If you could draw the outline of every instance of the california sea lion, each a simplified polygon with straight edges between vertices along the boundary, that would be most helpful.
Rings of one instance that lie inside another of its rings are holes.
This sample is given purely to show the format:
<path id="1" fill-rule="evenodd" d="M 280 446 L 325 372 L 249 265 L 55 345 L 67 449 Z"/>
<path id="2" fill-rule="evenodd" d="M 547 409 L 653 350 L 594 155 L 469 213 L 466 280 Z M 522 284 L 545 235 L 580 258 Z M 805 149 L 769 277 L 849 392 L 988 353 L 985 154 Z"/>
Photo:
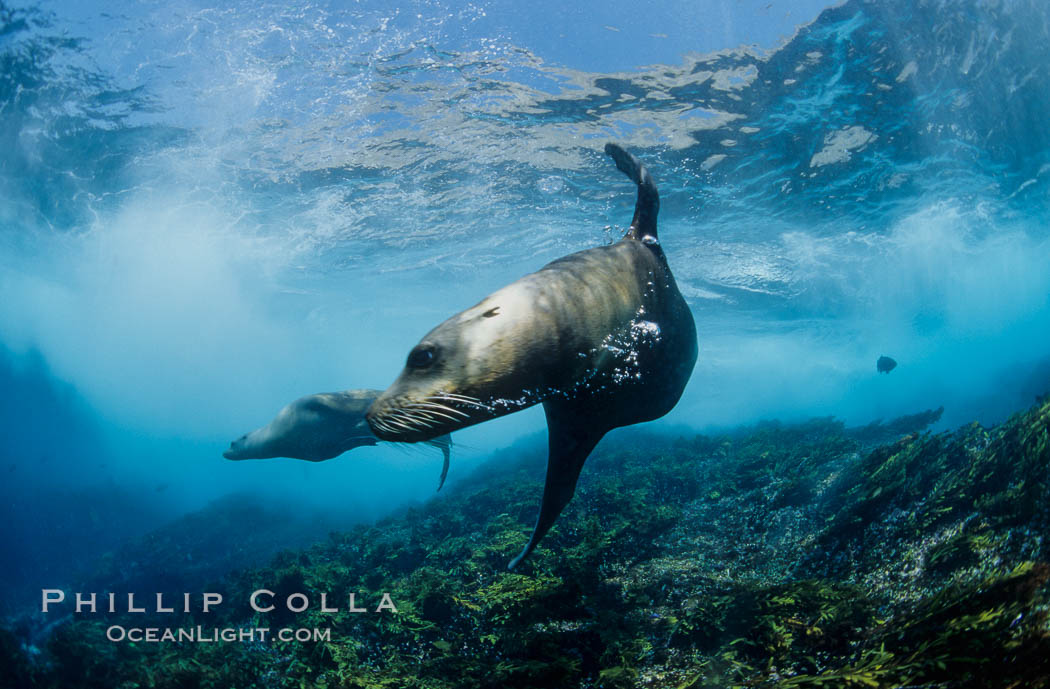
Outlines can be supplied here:
<path id="1" fill-rule="evenodd" d="M 237 460 L 285 457 L 317 462 L 333 458 L 356 447 L 373 446 L 378 442 L 365 420 L 365 413 L 380 394 L 379 390 L 359 389 L 332 393 L 322 393 L 303 397 L 285 406 L 269 424 L 253 431 L 232 442 L 229 449 L 222 454 L 228 459 Z M 431 439 L 427 443 L 442 450 L 444 461 L 438 491 L 442 487 L 449 469 L 451 438 L 446 434 Z"/>
<path id="2" fill-rule="evenodd" d="M 548 427 L 548 466 L 541 509 L 528 545 L 510 564 L 511 570 L 536 547 L 573 495 L 582 464 L 596 444 L 610 429 L 660 418 L 677 404 L 697 358 L 697 340 L 693 317 L 676 284 L 657 237 L 658 192 L 649 173 L 635 157 L 611 142 L 604 150 L 637 185 L 638 195 L 631 227 L 619 242 L 578 252 L 555 261 L 509 285 L 432 329 L 409 353 L 404 370 L 368 411 L 367 421 L 379 440 L 418 442 L 543 402 Z"/>

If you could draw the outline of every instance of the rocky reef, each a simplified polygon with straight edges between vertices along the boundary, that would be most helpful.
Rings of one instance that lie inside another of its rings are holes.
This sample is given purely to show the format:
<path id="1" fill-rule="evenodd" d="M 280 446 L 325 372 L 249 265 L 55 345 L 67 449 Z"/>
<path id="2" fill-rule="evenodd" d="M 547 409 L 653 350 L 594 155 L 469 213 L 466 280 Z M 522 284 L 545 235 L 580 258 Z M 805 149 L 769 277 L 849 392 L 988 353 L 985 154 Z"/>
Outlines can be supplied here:
<path id="1" fill-rule="evenodd" d="M 371 526 L 331 534 L 326 542 L 278 554 L 268 566 L 238 572 L 208 585 L 227 602 L 216 610 L 173 613 L 162 620 L 140 614 L 74 615 L 34 648 L 14 628 L 0 632 L 0 662 L 17 687 L 240 687 L 349 688 L 558 687 L 793 688 L 806 687 L 1050 687 L 1050 543 L 1050 400 L 991 428 L 972 425 L 939 435 L 921 432 L 940 410 L 853 430 L 830 418 L 795 425 L 766 423 L 718 436 L 665 437 L 630 429 L 608 437 L 587 463 L 575 498 L 534 555 L 512 574 L 505 565 L 524 546 L 539 503 L 543 471 L 541 451 L 508 451 L 438 498 Z M 106 629 L 113 625 L 142 626 L 144 616 L 160 627 L 328 628 L 331 638 L 307 642 L 274 640 L 223 643 L 107 641 Z M 252 610 L 247 601 L 262 588 L 276 601 L 301 592 L 313 602 L 304 612 Z M 381 593 L 388 593 L 398 612 L 373 612 Z M 351 592 L 369 613 L 352 613 L 346 603 Z M 322 592 L 336 612 L 323 611 L 316 602 Z M 119 581 L 90 590 L 123 591 Z"/>

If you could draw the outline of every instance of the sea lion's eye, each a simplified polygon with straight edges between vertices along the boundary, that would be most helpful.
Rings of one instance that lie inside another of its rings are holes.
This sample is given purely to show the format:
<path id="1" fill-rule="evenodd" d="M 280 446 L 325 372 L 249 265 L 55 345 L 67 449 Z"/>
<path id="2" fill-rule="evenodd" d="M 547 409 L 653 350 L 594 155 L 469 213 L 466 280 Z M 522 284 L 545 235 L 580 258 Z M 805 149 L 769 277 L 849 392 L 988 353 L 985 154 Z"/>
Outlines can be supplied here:
<path id="1" fill-rule="evenodd" d="M 413 349 L 409 354 L 406 363 L 406 367 L 416 369 L 421 369 L 429 367 L 436 360 L 436 348 L 430 344 L 420 344 Z"/>

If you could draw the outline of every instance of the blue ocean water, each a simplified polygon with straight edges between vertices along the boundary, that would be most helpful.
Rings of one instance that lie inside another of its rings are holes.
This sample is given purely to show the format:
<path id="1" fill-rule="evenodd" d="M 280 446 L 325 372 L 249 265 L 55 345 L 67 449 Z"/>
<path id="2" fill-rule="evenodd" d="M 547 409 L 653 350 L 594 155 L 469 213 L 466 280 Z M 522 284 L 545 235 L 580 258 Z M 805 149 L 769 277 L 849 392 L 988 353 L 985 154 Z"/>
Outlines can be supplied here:
<path id="1" fill-rule="evenodd" d="M 1050 132 L 1050 14 L 1040 1 L 879 2 L 537 3 L 434 1 L 397 6 L 385 2 L 323 3 L 0 3 L 0 380 L 4 380 L 2 454 L 5 560 L 20 563 L 4 576 L 33 588 L 70 575 L 70 558 L 90 558 L 121 540 L 231 493 L 247 493 L 314 518 L 320 531 L 432 495 L 441 465 L 433 450 L 381 446 L 317 465 L 283 460 L 231 464 L 220 457 L 229 440 L 265 422 L 285 403 L 307 393 L 390 384 L 411 345 L 433 325 L 511 280 L 564 254 L 613 240 L 628 225 L 634 192 L 600 151 L 607 140 L 620 141 L 648 164 L 661 191 L 661 240 L 697 322 L 701 356 L 681 404 L 653 427 L 707 429 L 763 419 L 834 415 L 856 424 L 944 405 L 943 426 L 999 421 L 1050 387 Z M 458 433 L 450 481 L 516 440 L 543 431 L 543 416 L 535 409 Z M 900 362 L 889 376 L 875 373 L 880 354 Z"/>

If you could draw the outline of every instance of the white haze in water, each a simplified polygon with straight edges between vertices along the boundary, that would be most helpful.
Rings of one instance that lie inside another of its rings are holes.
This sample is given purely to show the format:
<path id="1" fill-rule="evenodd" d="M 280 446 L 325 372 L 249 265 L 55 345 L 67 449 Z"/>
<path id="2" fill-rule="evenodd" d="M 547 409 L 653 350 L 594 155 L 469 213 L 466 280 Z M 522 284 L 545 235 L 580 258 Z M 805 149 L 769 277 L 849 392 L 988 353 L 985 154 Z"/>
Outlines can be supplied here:
<path id="1" fill-rule="evenodd" d="M 226 493 L 246 490 L 359 516 L 377 516 L 394 504 L 431 497 L 437 485 L 442 459 L 434 448 L 388 445 L 359 449 L 323 464 L 280 459 L 231 463 L 220 456 L 231 439 L 268 422 L 283 405 L 304 394 L 360 387 L 385 388 L 397 374 L 410 347 L 434 324 L 473 302 L 454 299 L 433 288 L 418 289 L 397 276 L 338 274 L 323 279 L 315 292 L 284 286 L 298 278 L 301 248 L 280 239 L 239 235 L 232 210 L 192 201 L 192 193 L 170 190 L 128 200 L 112 218 L 100 218 L 90 231 L 76 236 L 37 234 L 29 256 L 12 256 L 0 280 L 0 339 L 16 351 L 39 349 L 56 377 L 72 384 L 101 418 L 111 440 L 104 458 L 124 488 L 165 486 L 163 499 L 199 505 Z M 456 434 L 451 478 L 465 475 L 489 450 L 504 446 L 522 433 L 542 430 L 542 416 L 530 411 Z"/>
<path id="2" fill-rule="evenodd" d="M 745 332 L 718 332 L 716 322 L 706 334 L 702 308 L 697 311 L 702 353 L 682 407 L 689 407 L 688 418 L 724 427 L 759 418 L 801 419 L 816 415 L 833 415 L 855 425 L 944 405 L 945 415 L 940 427 L 950 428 L 976 419 L 989 425 L 1034 402 L 1027 394 L 1050 382 L 1028 379 L 1047 357 L 1046 343 L 1050 333 L 1050 240 L 1031 235 L 1021 221 L 1012 227 L 996 227 L 978 212 L 963 212 L 956 201 L 937 201 L 901 221 L 884 236 L 847 234 L 817 239 L 803 230 L 782 233 L 777 251 L 799 271 L 803 287 L 793 306 L 813 314 L 813 321 L 778 329 L 775 323 L 753 324 Z M 889 374 L 875 374 L 875 362 L 881 354 L 895 358 L 900 366 Z M 844 295 L 849 297 L 848 304 L 823 304 L 823 295 Z"/>

